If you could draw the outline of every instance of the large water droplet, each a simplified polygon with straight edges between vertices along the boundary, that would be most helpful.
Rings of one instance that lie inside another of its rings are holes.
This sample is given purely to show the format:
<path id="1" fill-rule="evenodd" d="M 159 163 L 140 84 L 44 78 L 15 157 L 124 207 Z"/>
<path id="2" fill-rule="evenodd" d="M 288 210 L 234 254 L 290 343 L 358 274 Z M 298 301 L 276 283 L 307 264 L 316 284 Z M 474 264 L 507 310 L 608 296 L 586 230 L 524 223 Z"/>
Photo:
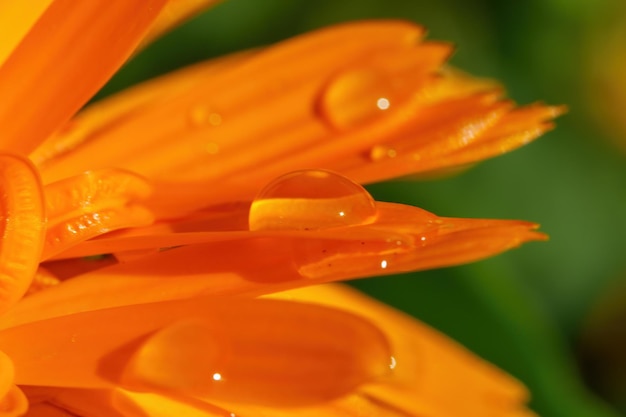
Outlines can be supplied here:
<path id="1" fill-rule="evenodd" d="M 342 73 L 330 82 L 320 97 L 318 107 L 319 114 L 330 124 L 336 128 L 343 130 L 364 125 L 387 115 L 391 111 L 397 108 L 408 94 L 395 86 L 393 79 L 381 71 L 372 69 L 360 69 Z"/>
<path id="2" fill-rule="evenodd" d="M 305 170 L 294 172 L 280 177 L 269 184 L 260 192 L 251 205 L 249 216 L 249 230 L 313 230 L 371 223 L 376 218 L 377 212 L 374 200 L 364 188 L 343 176 L 328 171 L 318 170 Z"/>

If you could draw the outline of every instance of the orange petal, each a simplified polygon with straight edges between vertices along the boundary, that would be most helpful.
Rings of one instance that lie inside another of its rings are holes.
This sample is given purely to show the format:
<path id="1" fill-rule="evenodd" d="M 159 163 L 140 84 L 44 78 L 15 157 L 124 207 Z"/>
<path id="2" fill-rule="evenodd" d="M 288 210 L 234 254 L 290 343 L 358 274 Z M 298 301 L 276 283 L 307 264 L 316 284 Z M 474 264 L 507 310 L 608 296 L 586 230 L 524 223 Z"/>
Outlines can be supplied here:
<path id="1" fill-rule="evenodd" d="M 134 392 L 118 388 L 111 390 L 103 390 L 49 387 L 27 387 L 27 395 L 30 399 L 34 392 L 36 403 L 30 405 L 28 417 L 32 414 L 36 417 L 69 417 L 78 415 L 85 416 L 112 417 L 170 417 L 174 416 L 189 417 L 234 417 L 230 412 L 192 398 L 170 397 L 153 393 Z"/>
<path id="2" fill-rule="evenodd" d="M 0 334 L 0 349 L 13 359 L 16 371 L 15 378 L 17 384 L 95 388 L 104 388 L 118 385 L 140 391 L 153 390 L 178 393 L 210 400 L 231 401 L 272 405 L 291 405 L 313 403 L 341 396 L 360 385 L 385 375 L 389 370 L 390 353 L 385 339 L 377 328 L 356 316 L 333 309 L 275 300 L 254 300 L 211 298 L 196 298 L 187 300 L 148 304 L 82 313 L 35 322 L 4 330 Z"/>
<path id="3" fill-rule="evenodd" d="M 48 227 L 43 255 L 44 260 L 82 241 L 119 228 L 143 226 L 151 223 L 153 218 L 150 212 L 140 206 L 131 204 L 148 197 L 152 189 L 146 180 L 134 174 L 118 170 L 91 171 L 47 185 L 44 190 L 48 217 Z"/>
<path id="4" fill-rule="evenodd" d="M 28 401 L 26 397 L 19 387 L 14 384 L 5 395 L 3 398 L 0 398 L 0 414 L 4 417 L 19 417 L 25 415 L 28 409 Z"/>
<path id="5" fill-rule="evenodd" d="M 31 160 L 38 165 L 45 164 L 51 159 L 70 151 L 99 132 L 119 123 L 125 119 L 134 117 L 135 113 L 143 111 L 153 105 L 158 104 L 164 105 L 179 94 L 187 90 L 191 89 L 205 78 L 236 64 L 246 57 L 252 52 L 242 52 L 188 67 L 178 71 L 172 75 L 151 80 L 125 90 L 113 96 L 89 105 L 58 131 L 43 142 L 30 155 Z M 67 175 L 47 176 L 46 182 L 55 181 L 85 171 L 84 170 L 69 170 Z M 90 163 L 85 169 L 93 169 Z"/>
<path id="6" fill-rule="evenodd" d="M 436 172 L 461 166 L 494 156 L 526 143 L 549 128 L 547 121 L 559 113 L 559 109 L 540 106 L 544 119 L 540 120 L 524 109 L 517 113 L 521 118 L 512 124 L 510 134 L 498 134 L 514 103 L 498 100 L 502 90 L 495 83 L 476 79 L 442 66 L 451 49 L 450 45 L 419 41 L 422 29 L 403 22 L 363 22 L 343 25 L 306 35 L 263 50 L 237 57 L 192 85 L 181 75 L 172 75 L 152 85 L 181 86 L 164 104 L 158 99 L 148 100 L 125 115 L 101 122 L 97 128 L 90 128 L 92 118 L 88 113 L 78 119 L 80 138 L 61 135 L 54 140 L 73 144 L 42 165 L 43 174 L 47 181 L 69 175 L 88 167 L 122 166 L 157 180 L 157 192 L 150 205 L 162 216 L 174 216 L 220 203 L 250 200 L 260 185 L 285 172 L 314 166 L 344 173 L 363 183 L 421 172 Z M 117 100 L 135 101 L 135 94 Z M 100 109 L 105 109 L 116 106 L 102 103 Z"/>
<path id="7" fill-rule="evenodd" d="M 27 3 L 12 1 L 6 1 L 0 2 L 0 25 L 3 29 L 2 36 L 2 41 L 0 44 L 0 67 L 39 18 L 50 4 L 53 0 L 32 0 Z"/>
<path id="8" fill-rule="evenodd" d="M 534 416 L 524 405 L 528 398 L 528 392 L 520 383 L 496 368 L 480 359 L 453 341 L 409 317 L 346 287 L 334 286 L 319 286 L 273 294 L 271 298 L 282 298 L 294 301 L 301 301 L 330 306 L 357 314 L 370 320 L 382 330 L 390 340 L 396 364 L 390 377 L 371 385 L 363 386 L 360 392 L 370 401 L 396 411 L 401 415 L 417 415 L 427 417 L 462 416 L 473 417 Z"/>
<path id="9" fill-rule="evenodd" d="M 75 417 L 75 414 L 67 410 L 62 409 L 46 403 L 40 403 L 36 404 L 29 404 L 27 417 Z"/>
<path id="10" fill-rule="evenodd" d="M 0 154 L 0 234 L 1 238 L 0 243 L 0 312 L 3 312 L 17 302 L 27 290 L 30 285 L 38 265 L 42 249 L 45 226 L 44 207 L 40 182 L 38 174 L 36 170 L 29 161 L 13 155 Z"/>
<path id="11" fill-rule="evenodd" d="M 387 203 L 377 203 L 378 216 L 374 223 L 319 230 L 200 232 L 191 245 L 188 234 L 183 234 L 182 239 L 176 234 L 170 234 L 128 238 L 139 245 L 135 250 L 152 248 L 156 245 L 165 245 L 167 249 L 125 262 L 91 271 L 24 299 L 0 319 L 0 326 L 4 327 L 64 314 L 122 305 L 189 297 L 200 294 L 237 294 L 258 295 L 284 289 L 330 281 L 455 265 L 484 258 L 517 246 L 526 241 L 545 239 L 544 235 L 534 231 L 535 224 L 517 221 L 440 218 L 418 208 Z M 241 261 L 242 254 L 246 254 L 246 262 Z M 118 242 L 111 247 L 125 244 Z M 66 267 L 72 268 L 71 260 Z M 197 243 L 202 238 L 206 243 Z M 180 244 L 189 245 L 172 248 Z"/>
<path id="12" fill-rule="evenodd" d="M 450 52 L 450 46 L 430 43 L 415 44 L 422 32 L 421 28 L 402 22 L 369 22 L 340 26 L 304 36 L 258 53 L 224 71 L 209 75 L 204 81 L 169 101 L 166 106 L 155 105 L 90 135 L 82 145 L 46 164 L 43 169 L 46 182 L 84 170 L 85 155 L 89 155 L 89 167 L 119 166 L 168 182 L 180 180 L 217 184 L 234 173 L 240 176 L 247 170 L 263 166 L 262 161 L 276 161 L 287 155 L 309 148 L 319 154 L 327 155 L 341 136 L 347 136 L 343 153 L 352 152 L 355 145 L 366 147 L 376 142 L 386 130 L 378 126 L 372 131 L 372 122 L 360 123 L 360 111 L 372 115 L 372 119 L 406 119 L 405 105 L 411 107 L 411 97 L 405 95 L 427 81 L 426 75 L 438 66 Z M 380 91 L 391 91 L 398 96 L 398 110 L 387 114 L 368 108 L 362 109 L 363 93 L 369 101 Z M 259 178 L 248 176 L 236 193 L 250 197 L 260 184 L 285 171 L 269 163 L 268 168 Z M 210 188 L 206 187 L 206 201 L 232 199 L 230 186 Z M 356 119 L 359 136 L 335 127 L 333 123 L 351 123 L 350 119 Z M 340 94 L 352 94 L 352 109 L 345 106 Z M 363 92 L 350 81 L 355 77 L 364 81 Z M 326 89 L 332 99 L 323 100 Z M 360 41 L 365 37 L 371 40 L 367 44 Z M 256 131 L 256 136 L 249 135 L 250 129 Z M 352 84 L 345 92 L 342 86 Z M 172 192 L 179 187 L 175 181 Z M 296 154 L 300 160 L 307 158 Z"/>
<path id="13" fill-rule="evenodd" d="M 197 417 L 233 417 L 234 415 L 229 411 L 213 406 L 201 401 L 187 398 L 174 398 L 163 395 L 148 392 L 144 393 L 120 389 L 114 391 L 112 406 L 126 417 L 169 417 L 174 416 Z"/>
<path id="14" fill-rule="evenodd" d="M 0 148 L 9 149 L 14 152 L 27 153 L 73 115 L 105 82 L 130 54 L 164 5 L 165 0 L 149 0 L 114 2 L 99 0 L 80 2 L 69 0 L 54 0 L 0 68 L 0 90 L 2 94 L 0 105 L 0 124 L 3 128 Z"/>

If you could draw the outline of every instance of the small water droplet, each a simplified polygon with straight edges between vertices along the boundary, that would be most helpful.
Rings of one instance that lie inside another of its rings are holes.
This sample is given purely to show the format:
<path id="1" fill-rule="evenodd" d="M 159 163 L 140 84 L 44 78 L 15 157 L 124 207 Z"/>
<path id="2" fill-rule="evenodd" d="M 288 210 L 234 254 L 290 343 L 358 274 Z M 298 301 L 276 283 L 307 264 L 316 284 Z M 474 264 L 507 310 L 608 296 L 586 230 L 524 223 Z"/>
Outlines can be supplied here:
<path id="1" fill-rule="evenodd" d="M 360 126 L 375 121 L 384 116 L 392 109 L 399 107 L 407 96 L 407 92 L 395 85 L 393 78 L 382 71 L 371 69 L 361 69 L 344 72 L 333 79 L 322 93 L 318 104 L 320 115 L 330 124 L 336 128 L 342 130 Z"/>
<path id="2" fill-rule="evenodd" d="M 221 125 L 222 121 L 222 116 L 218 113 L 212 111 L 205 106 L 199 105 L 192 108 L 189 113 L 188 117 L 191 124 L 196 127 L 200 127 L 205 125 L 216 126 Z"/>
<path id="3" fill-rule="evenodd" d="M 321 170 L 305 170 L 293 172 L 278 178 L 269 184 L 260 192 L 251 205 L 249 216 L 249 230 L 315 230 L 371 223 L 376 218 L 377 212 L 374 200 L 362 186 L 338 174 Z"/>
<path id="4" fill-rule="evenodd" d="M 397 152 L 395 149 L 385 145 L 375 145 L 370 151 L 370 159 L 375 162 L 387 158 L 394 158 L 397 156 Z"/>

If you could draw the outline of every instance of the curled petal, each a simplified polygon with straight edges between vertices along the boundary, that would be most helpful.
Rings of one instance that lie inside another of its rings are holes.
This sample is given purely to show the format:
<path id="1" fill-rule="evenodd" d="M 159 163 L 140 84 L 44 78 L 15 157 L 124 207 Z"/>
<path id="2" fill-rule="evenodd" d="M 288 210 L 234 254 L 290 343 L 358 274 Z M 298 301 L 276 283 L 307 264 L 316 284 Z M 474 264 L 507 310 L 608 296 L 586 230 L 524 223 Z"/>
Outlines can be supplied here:
<path id="1" fill-rule="evenodd" d="M 44 249 L 43 259 L 46 259 L 80 242 L 119 228 L 145 226 L 153 221 L 152 214 L 140 206 L 132 204 L 147 197 L 151 191 L 151 187 L 142 177 L 120 170 L 91 171 L 47 185 L 44 189 L 48 219 L 48 227 Z"/>
<path id="2" fill-rule="evenodd" d="M 54 0 L 41 16 L 0 68 L 0 89 L 2 96 L 0 103 L 0 124 L 2 128 L 1 148 L 21 153 L 27 153 L 70 118 L 107 80 L 131 53 L 164 4 L 166 0 L 147 0 L 114 2 L 99 0 L 84 2 L 76 2 L 72 0 Z"/>
<path id="3" fill-rule="evenodd" d="M 24 394 L 18 386 L 12 385 L 9 390 L 0 401 L 0 416 L 5 417 L 19 417 L 25 414 L 29 407 L 28 400 Z"/>
<path id="4" fill-rule="evenodd" d="M 45 230 L 44 206 L 40 181 L 36 170 L 29 161 L 13 155 L 0 154 L 0 237 L 0 304 L 0 312 L 3 312 L 14 304 L 26 292 L 30 285 L 38 265 L 42 249 Z"/>
<path id="5" fill-rule="evenodd" d="M 0 331 L 0 349 L 12 358 L 16 369 L 15 379 L 18 384 L 95 388 L 119 386 L 141 391 L 165 391 L 210 400 L 279 405 L 308 404 L 335 398 L 350 392 L 358 386 L 383 376 L 388 372 L 391 354 L 386 340 L 378 329 L 359 317 L 333 309 L 275 300 L 251 300 L 216 298 L 196 298 L 187 300 L 145 304 L 75 314 L 26 324 Z M 34 337 L 39 337 L 39 343 L 27 343 Z"/>

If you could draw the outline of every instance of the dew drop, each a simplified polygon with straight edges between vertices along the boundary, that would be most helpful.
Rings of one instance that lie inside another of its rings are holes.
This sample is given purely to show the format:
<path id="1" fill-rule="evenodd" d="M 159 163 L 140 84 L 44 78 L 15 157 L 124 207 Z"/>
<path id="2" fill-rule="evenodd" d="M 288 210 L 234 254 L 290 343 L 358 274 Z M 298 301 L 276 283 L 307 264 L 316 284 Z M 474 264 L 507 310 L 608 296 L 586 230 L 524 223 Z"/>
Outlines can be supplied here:
<path id="1" fill-rule="evenodd" d="M 383 159 L 390 158 L 394 158 L 397 156 L 397 152 L 395 149 L 385 145 L 375 145 L 370 151 L 370 159 L 375 162 Z"/>
<path id="2" fill-rule="evenodd" d="M 195 127 L 210 126 L 217 126 L 221 125 L 222 121 L 222 116 L 218 113 L 212 111 L 208 108 L 201 105 L 199 105 L 194 107 L 190 110 L 188 115 L 190 124 Z"/>
<path id="3" fill-rule="evenodd" d="M 276 179 L 266 186 L 257 196 L 251 206 L 249 216 L 249 228 L 254 231 L 263 230 L 315 230 L 371 223 L 376 218 L 377 210 L 373 198 L 363 187 L 340 175 L 332 172 L 320 170 L 304 170 L 287 174 Z"/>
<path id="4" fill-rule="evenodd" d="M 397 108 L 402 101 L 402 96 L 407 94 L 396 87 L 391 78 L 382 71 L 371 69 L 360 69 L 342 73 L 333 79 L 324 90 L 321 95 L 318 103 L 320 115 L 330 124 L 337 129 L 344 130 L 364 125 L 387 115 L 392 109 Z"/>

